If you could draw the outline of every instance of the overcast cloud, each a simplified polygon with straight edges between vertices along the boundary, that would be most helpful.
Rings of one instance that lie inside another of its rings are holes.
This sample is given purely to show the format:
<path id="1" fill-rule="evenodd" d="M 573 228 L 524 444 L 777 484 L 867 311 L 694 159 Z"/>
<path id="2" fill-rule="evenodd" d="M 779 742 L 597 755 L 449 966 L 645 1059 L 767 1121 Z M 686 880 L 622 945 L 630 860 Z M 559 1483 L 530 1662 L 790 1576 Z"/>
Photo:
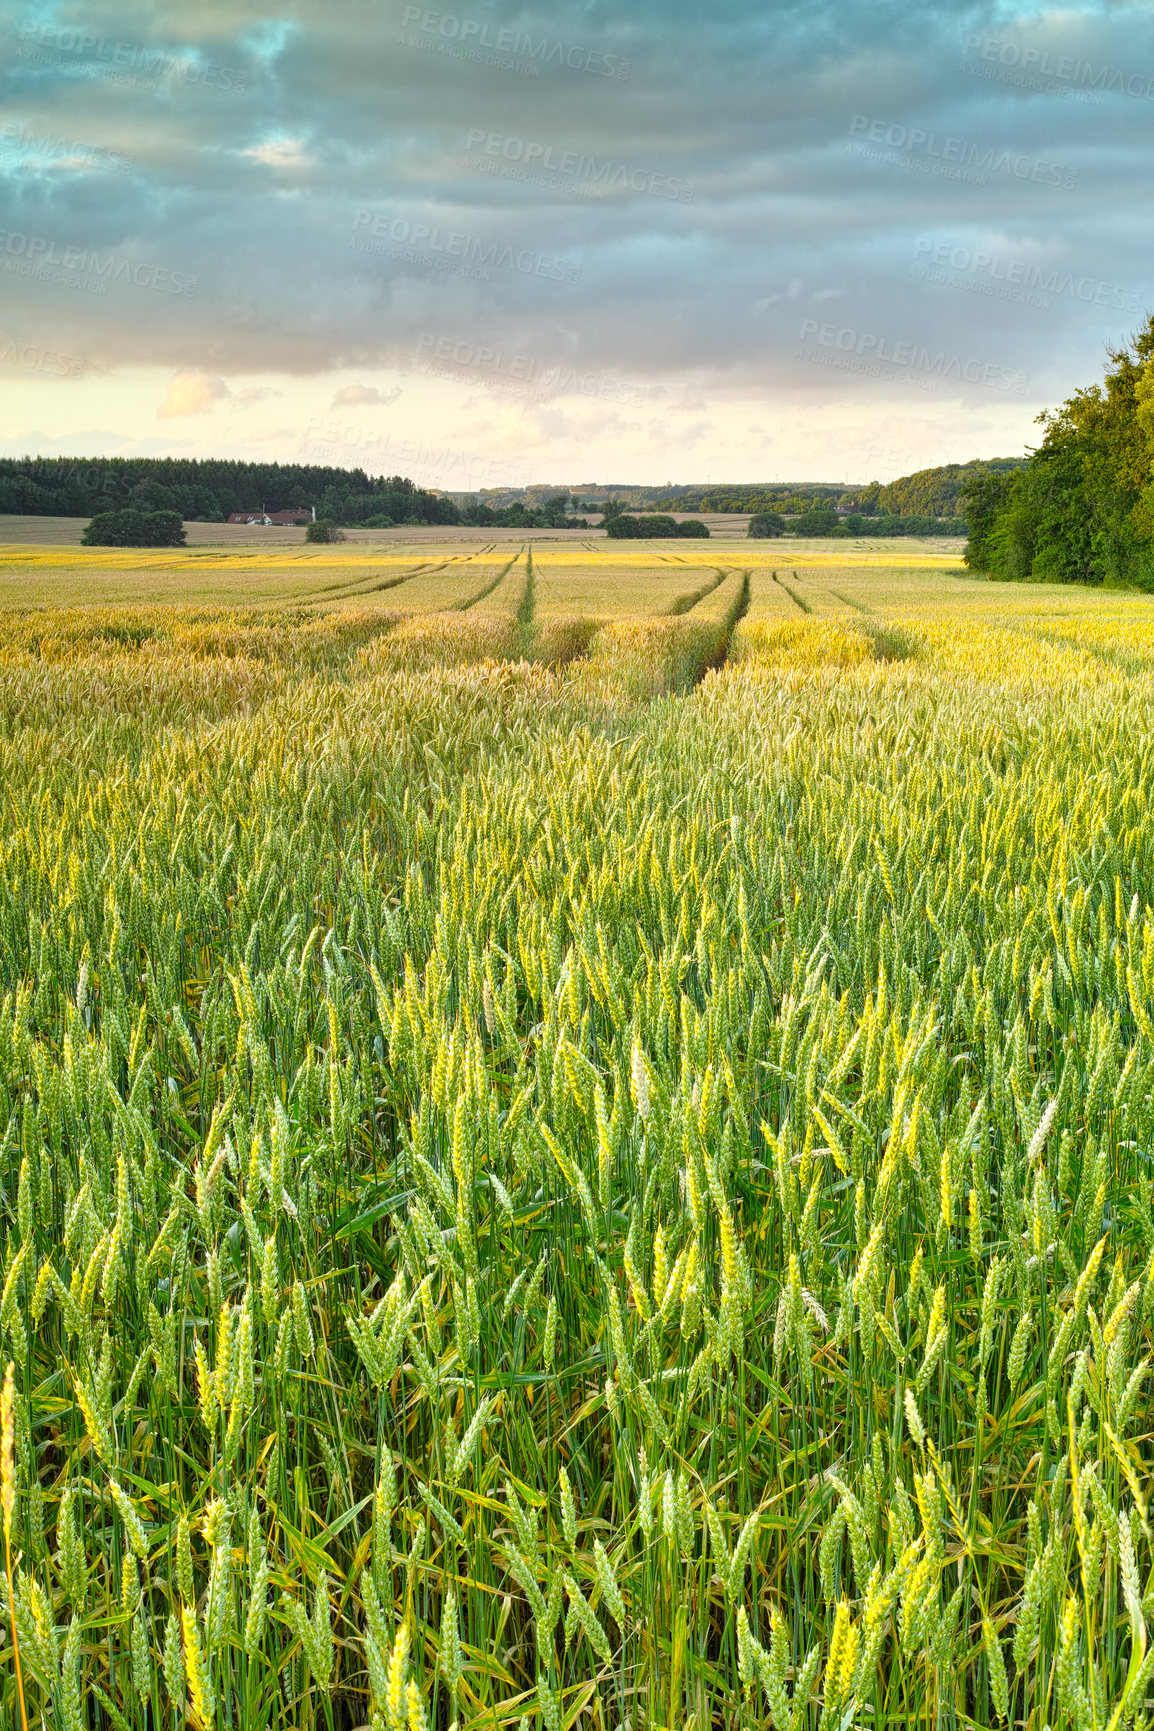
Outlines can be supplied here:
<path id="1" fill-rule="evenodd" d="M 512 5 L 509 0 L 457 0 L 431 9 L 397 0 L 301 0 L 272 10 L 228 3 L 11 4 L 0 7 L 0 355 L 3 449 L 230 454 L 359 463 L 453 486 L 523 480 L 885 477 L 931 462 L 1021 451 L 1038 410 L 1098 376 L 1104 355 L 1153 309 L 1149 158 L 1154 122 L 1154 20 L 1147 6 L 1070 7 L 1025 13 L 994 5 L 714 3 Z"/>

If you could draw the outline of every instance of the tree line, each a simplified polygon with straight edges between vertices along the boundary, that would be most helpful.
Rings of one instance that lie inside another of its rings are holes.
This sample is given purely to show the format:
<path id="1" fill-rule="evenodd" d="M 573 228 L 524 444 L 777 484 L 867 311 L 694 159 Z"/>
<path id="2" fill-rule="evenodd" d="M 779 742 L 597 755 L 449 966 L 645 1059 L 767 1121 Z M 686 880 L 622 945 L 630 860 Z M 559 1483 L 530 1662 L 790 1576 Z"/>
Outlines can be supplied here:
<path id="1" fill-rule="evenodd" d="M 231 459 L 26 457 L 0 459 L 0 514 L 90 517 L 115 510 L 176 511 L 185 521 L 223 521 L 233 513 L 256 510 L 275 511 L 316 508 L 317 515 L 352 524 L 382 517 L 398 523 L 454 523 L 460 520 L 456 503 L 401 476 L 374 477 L 361 470 L 328 466 L 245 462 Z"/>
<path id="2" fill-rule="evenodd" d="M 150 514 L 175 512 L 184 521 L 221 522 L 234 513 L 315 508 L 317 517 L 341 526 L 385 527 L 408 524 L 437 524 L 515 528 L 588 527 L 587 523 L 570 515 L 571 494 L 561 491 L 535 505 L 515 500 L 506 505 L 464 504 L 402 476 L 374 477 L 359 469 L 218 459 L 28 457 L 0 459 L 0 514 L 87 517 L 127 511 Z"/>
<path id="3" fill-rule="evenodd" d="M 779 511 L 756 512 L 750 519 L 748 534 L 751 538 L 770 538 L 788 533 L 809 538 L 828 538 L 957 536 L 960 522 L 954 517 L 943 518 L 915 515 L 872 515 L 853 511 L 841 516 L 834 506 L 818 506 L 787 520 Z"/>
<path id="4" fill-rule="evenodd" d="M 1093 584 L 1120 583 L 1154 591 L 1154 316 L 1129 342 L 1110 349 L 1103 382 L 1079 389 L 1058 408 L 1038 416 L 1044 437 L 1027 462 L 1009 474 L 977 474 L 967 486 L 966 507 L 969 536 L 964 558 L 971 568 L 1000 578 Z"/>
<path id="5" fill-rule="evenodd" d="M 937 524 L 952 518 L 951 532 L 957 533 L 965 513 L 966 488 L 975 473 L 1014 471 L 1024 459 L 994 458 L 931 467 L 883 484 L 875 480 L 864 486 L 789 483 L 752 485 L 722 484 L 707 489 L 677 486 L 654 494 L 644 508 L 660 510 L 730 512 L 771 513 L 810 520 L 816 513 L 851 514 L 863 520 L 917 518 Z M 882 534 L 940 532 L 888 528 L 860 532 Z M 802 533 L 821 533 L 808 527 Z"/>
<path id="6" fill-rule="evenodd" d="M 608 515 L 605 520 L 606 537 L 617 539 L 668 538 L 709 538 L 711 532 L 703 522 L 692 519 L 678 523 L 670 514 L 635 515 L 617 510 Z"/>

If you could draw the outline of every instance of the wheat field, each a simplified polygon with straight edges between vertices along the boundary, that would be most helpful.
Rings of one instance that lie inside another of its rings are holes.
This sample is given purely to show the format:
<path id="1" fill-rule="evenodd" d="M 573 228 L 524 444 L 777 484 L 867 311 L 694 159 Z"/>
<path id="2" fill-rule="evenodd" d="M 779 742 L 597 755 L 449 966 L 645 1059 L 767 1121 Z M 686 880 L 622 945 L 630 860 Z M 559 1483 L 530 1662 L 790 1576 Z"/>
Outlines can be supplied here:
<path id="1" fill-rule="evenodd" d="M 1144 597 L 975 581 L 950 548 L 824 549 L 713 539 L 709 544 L 477 543 L 137 555 L 22 544 L 0 548 L 0 1167 L 4 1530 L 0 1723 L 62 1731 L 353 1731 L 914 1727 L 1108 1731 L 1149 1723 L 1154 1680 L 1151 1371 L 1154 1335 L 1154 613 Z"/>

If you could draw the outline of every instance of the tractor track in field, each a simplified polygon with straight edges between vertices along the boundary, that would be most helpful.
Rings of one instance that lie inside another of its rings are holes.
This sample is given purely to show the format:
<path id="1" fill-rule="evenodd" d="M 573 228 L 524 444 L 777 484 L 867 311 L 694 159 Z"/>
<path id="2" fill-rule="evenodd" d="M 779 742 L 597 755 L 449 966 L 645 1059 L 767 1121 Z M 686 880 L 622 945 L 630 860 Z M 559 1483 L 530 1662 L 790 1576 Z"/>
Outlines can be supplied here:
<path id="1" fill-rule="evenodd" d="M 394 578 L 387 579 L 380 583 L 371 581 L 380 574 L 372 572 L 341 583 L 323 586 L 306 594 L 306 599 L 319 602 L 323 598 L 337 598 L 353 596 L 359 593 L 371 593 L 380 588 L 394 587 L 420 574 L 441 569 L 453 561 L 447 560 L 438 565 L 425 561 Z"/>
<path id="2" fill-rule="evenodd" d="M 334 598 L 353 598 L 358 595 L 368 595 L 397 588 L 418 575 L 431 575 L 455 565 L 469 563 L 483 555 L 485 548 L 475 554 L 453 555 L 439 562 L 425 561 L 396 576 L 377 581 L 370 581 L 379 574 L 373 573 L 308 593 L 304 600 L 312 604 L 317 604 L 316 598 L 323 596 Z"/>
<path id="3" fill-rule="evenodd" d="M 666 615 L 674 617 L 683 616 L 689 613 L 703 600 L 719 588 L 734 568 L 713 568 L 716 574 L 714 579 L 695 590 L 676 597 L 666 611 Z"/>
<path id="4" fill-rule="evenodd" d="M 740 572 L 741 580 L 737 592 L 718 628 L 714 641 L 702 657 L 692 682 L 694 688 L 700 684 L 709 672 L 719 670 L 729 661 L 734 635 L 741 620 L 748 611 L 751 601 L 751 589 L 752 569 L 745 569 Z"/>
<path id="5" fill-rule="evenodd" d="M 520 559 L 526 548 L 522 545 L 514 556 L 491 581 L 466 599 L 456 604 L 449 611 L 465 612 L 469 610 L 485 599 L 496 590 Z"/>
<path id="6" fill-rule="evenodd" d="M 518 643 L 523 653 L 527 654 L 531 647 L 536 634 L 535 619 L 535 576 L 531 546 L 528 546 L 526 556 L 526 574 L 523 592 L 516 612 L 515 623 Z"/>
<path id="7" fill-rule="evenodd" d="M 807 615 L 812 615 L 813 611 L 812 606 L 795 590 L 781 578 L 775 569 L 771 574 L 773 579 L 779 585 L 802 612 Z M 797 574 L 795 570 L 792 574 L 797 581 Z"/>
<path id="8" fill-rule="evenodd" d="M 869 615 L 872 610 L 863 604 L 832 588 L 828 592 L 845 605 L 865 615 Z"/>

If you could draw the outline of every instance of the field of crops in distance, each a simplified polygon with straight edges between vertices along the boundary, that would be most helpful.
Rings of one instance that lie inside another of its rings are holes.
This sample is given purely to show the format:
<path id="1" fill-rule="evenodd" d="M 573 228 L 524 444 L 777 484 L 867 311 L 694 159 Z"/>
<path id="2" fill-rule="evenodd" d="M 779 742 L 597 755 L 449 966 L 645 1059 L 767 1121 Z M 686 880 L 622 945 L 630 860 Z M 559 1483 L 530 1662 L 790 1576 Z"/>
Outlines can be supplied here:
<path id="1" fill-rule="evenodd" d="M 791 540 L 786 544 L 716 536 L 708 542 L 648 542 L 639 547 L 598 538 L 519 537 L 503 531 L 495 540 L 423 537 L 414 529 L 403 542 L 356 530 L 345 545 L 317 546 L 287 539 L 294 531 L 269 531 L 278 540 L 262 544 L 254 531 L 238 531 L 248 538 L 170 550 L 81 549 L 52 541 L 4 541 L 4 520 L 0 518 L 0 607 L 145 604 L 254 605 L 283 602 L 330 607 L 350 604 L 422 612 L 456 607 L 520 555 L 522 577 L 531 551 L 539 581 L 536 607 L 546 617 L 647 617 L 681 607 L 721 572 L 748 569 L 757 577 L 818 564 L 842 571 L 847 564 L 878 576 L 922 571 L 964 574 L 954 543 L 864 543 L 830 554 L 831 542 Z M 788 612 L 794 603 L 759 584 L 755 610 Z"/>
<path id="2" fill-rule="evenodd" d="M 140 554 L 24 540 L 0 545 L 0 1365 L 12 1364 L 0 1465 L 11 1574 L 0 1574 L 0 1724 L 66 1731 L 852 1731 L 901 1725 L 936 1731 L 1116 1731 L 1149 1724 L 1154 1693 L 1154 824 L 1154 601 L 1143 595 L 975 580 L 950 544 L 417 538 L 405 541 L 211 546 Z"/>

